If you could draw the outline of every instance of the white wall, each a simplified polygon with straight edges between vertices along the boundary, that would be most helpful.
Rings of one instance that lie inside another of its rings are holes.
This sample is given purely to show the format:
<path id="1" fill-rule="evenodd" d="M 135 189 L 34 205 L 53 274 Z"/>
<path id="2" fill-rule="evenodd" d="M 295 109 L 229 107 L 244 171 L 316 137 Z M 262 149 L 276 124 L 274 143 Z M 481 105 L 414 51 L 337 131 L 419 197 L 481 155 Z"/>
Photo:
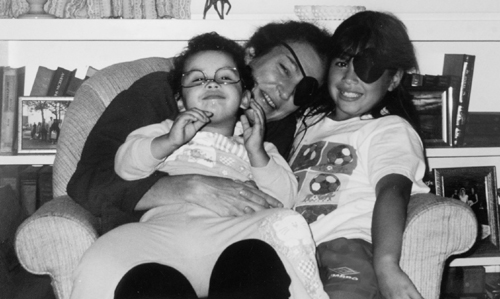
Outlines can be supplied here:
<path id="1" fill-rule="evenodd" d="M 232 6 L 231 10 L 227 18 L 231 18 L 238 14 L 294 14 L 294 5 L 346 5 L 365 6 L 367 9 L 389 11 L 395 13 L 500 13 L 500 0 L 494 0 L 415 0 L 411 1 L 407 0 L 359 0 L 355 1 L 349 0 L 259 0 L 229 0 Z M 194 18 L 198 18 L 202 15 L 206 0 L 191 0 L 191 11 Z M 212 7 L 207 14 L 207 19 L 212 18 L 219 18 Z"/>

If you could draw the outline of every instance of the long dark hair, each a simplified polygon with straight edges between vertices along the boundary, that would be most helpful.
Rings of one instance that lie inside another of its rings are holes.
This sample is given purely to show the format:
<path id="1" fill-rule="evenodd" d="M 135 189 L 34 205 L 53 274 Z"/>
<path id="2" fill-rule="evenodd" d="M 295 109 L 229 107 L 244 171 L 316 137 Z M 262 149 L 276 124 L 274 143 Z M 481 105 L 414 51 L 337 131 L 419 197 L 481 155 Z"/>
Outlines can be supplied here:
<path id="1" fill-rule="evenodd" d="M 372 11 L 363 11 L 352 16 L 341 23 L 335 31 L 331 38 L 332 49 L 331 54 L 332 59 L 342 57 L 346 55 L 351 56 L 367 48 L 372 48 L 376 50 L 378 56 L 383 58 L 391 76 L 395 74 L 398 69 L 407 72 L 418 72 L 418 64 L 413 46 L 407 32 L 406 25 L 395 16 L 389 13 Z M 419 132 L 419 123 L 416 110 L 412 102 L 412 97 L 401 83 L 395 89 L 387 92 L 382 100 L 365 114 L 371 114 L 375 119 L 387 115 L 397 115 L 405 119 Z M 328 104 L 325 100 L 319 101 L 324 104 L 316 110 L 314 114 L 327 114 L 335 111 L 335 106 L 331 98 Z M 318 96 L 324 98 L 329 97 L 327 83 Z"/>

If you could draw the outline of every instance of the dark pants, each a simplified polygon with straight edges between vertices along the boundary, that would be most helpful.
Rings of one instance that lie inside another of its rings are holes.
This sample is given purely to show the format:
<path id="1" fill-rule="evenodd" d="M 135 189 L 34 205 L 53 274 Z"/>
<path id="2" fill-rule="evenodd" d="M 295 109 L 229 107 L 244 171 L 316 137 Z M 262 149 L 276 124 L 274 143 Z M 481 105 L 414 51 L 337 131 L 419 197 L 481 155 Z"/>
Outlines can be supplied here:
<path id="1" fill-rule="evenodd" d="M 227 299 L 231 298 L 246 299 L 284 299 L 290 297 L 289 288 L 291 281 L 279 257 L 271 246 L 260 240 L 244 240 L 231 245 L 221 254 L 214 267 L 210 280 L 209 299 Z M 138 265 L 125 275 L 118 285 L 115 291 L 115 299 L 160 299 L 185 299 L 198 298 L 189 281 L 178 271 L 170 267 L 154 263 Z"/>
<path id="2" fill-rule="evenodd" d="M 372 245 L 364 240 L 341 238 L 322 243 L 318 246 L 317 251 L 320 274 L 325 290 L 330 298 L 355 299 L 381 299 L 383 298 L 379 292 L 377 280 L 373 266 L 373 261 Z"/>

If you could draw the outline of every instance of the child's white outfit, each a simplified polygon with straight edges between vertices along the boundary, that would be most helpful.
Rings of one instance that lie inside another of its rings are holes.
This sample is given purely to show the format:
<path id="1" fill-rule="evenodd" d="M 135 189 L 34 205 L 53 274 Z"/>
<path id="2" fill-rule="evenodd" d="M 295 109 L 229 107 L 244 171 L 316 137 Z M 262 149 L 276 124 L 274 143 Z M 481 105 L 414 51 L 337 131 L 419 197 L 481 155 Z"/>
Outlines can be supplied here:
<path id="1" fill-rule="evenodd" d="M 244 181 L 253 180 L 261 190 L 281 201 L 285 207 L 292 207 L 295 199 L 297 187 L 297 181 L 285 159 L 281 156 L 274 145 L 268 142 L 264 142 L 264 147 L 270 158 L 268 165 L 264 167 L 251 167 L 242 136 L 235 136 L 229 137 L 216 133 L 199 131 L 192 140 L 182 146 L 167 158 L 162 160 L 155 159 L 151 153 L 151 143 L 154 138 L 169 133 L 173 123 L 171 120 L 166 120 L 161 123 L 147 126 L 136 130 L 129 134 L 124 144 L 118 150 L 115 160 L 115 170 L 119 176 L 127 180 L 134 180 L 147 177 L 157 170 L 169 173 L 170 175 L 197 174 L 230 178 Z"/>
<path id="2" fill-rule="evenodd" d="M 389 174 L 400 174 L 410 179 L 413 183 L 411 193 L 426 193 L 430 190 L 422 181 L 426 169 L 422 143 L 418 135 L 408 122 L 397 116 L 386 116 L 376 119 L 370 117 L 349 119 L 344 121 L 335 121 L 326 117 L 303 132 L 296 138 L 290 164 L 299 182 L 299 190 L 295 210 L 303 215 L 310 225 L 313 237 L 317 245 L 318 262 L 324 287 L 331 298 L 379 298 L 378 288 L 372 262 L 371 227 L 374 207 L 376 199 L 375 186 L 380 179 Z M 313 123 L 319 120 L 315 118 L 308 121 Z"/>
<path id="3" fill-rule="evenodd" d="M 261 239 L 274 248 L 282 261 L 292 282 L 290 288 L 291 298 L 304 299 L 308 298 L 319 299 L 328 298 L 321 284 L 315 258 L 315 247 L 308 225 L 299 214 L 289 209 L 269 209 L 238 217 L 222 217 L 203 207 L 183 201 L 170 201 L 164 205 L 147 211 L 138 223 L 130 223 L 117 227 L 98 239 L 86 253 L 75 273 L 75 284 L 71 299 L 92 298 L 113 298 L 114 289 L 125 273 L 136 265 L 154 262 L 172 267 L 180 272 L 190 281 L 198 296 L 203 297 L 208 293 L 210 275 L 215 264 L 222 251 L 233 243 L 247 239 Z M 153 138 L 168 133 L 173 121 L 167 120 L 161 123 L 144 127 L 132 132 L 117 153 L 115 167 L 117 173 L 127 179 L 146 177 L 156 170 L 165 171 L 172 175 L 194 173 L 227 177 L 243 181 L 254 180 L 260 189 L 278 199 L 287 207 L 291 207 L 297 190 L 296 180 L 288 165 L 271 143 L 265 143 L 265 148 L 271 158 L 267 166 L 260 168 L 251 168 L 241 137 L 234 136 L 230 138 L 215 133 L 198 132 L 194 138 L 165 160 L 158 160 L 151 156 L 150 145 Z"/>

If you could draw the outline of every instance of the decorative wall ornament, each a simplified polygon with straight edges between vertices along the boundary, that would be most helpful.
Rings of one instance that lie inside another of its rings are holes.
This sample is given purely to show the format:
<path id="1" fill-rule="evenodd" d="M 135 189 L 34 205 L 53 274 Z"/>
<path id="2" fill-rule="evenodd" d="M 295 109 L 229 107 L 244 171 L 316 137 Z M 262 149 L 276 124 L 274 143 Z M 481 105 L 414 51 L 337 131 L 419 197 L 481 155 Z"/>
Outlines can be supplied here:
<path id="1" fill-rule="evenodd" d="M 190 8 L 191 4 L 191 0 L 48 0 L 44 7 L 46 12 L 59 18 L 76 19 L 92 19 L 113 18 L 136 19 L 151 19 L 164 18 L 187 19 L 191 19 L 191 13 Z M 29 6 L 26 0 L 0 0 L 0 17 L 17 17 L 29 11 Z"/>
<path id="2" fill-rule="evenodd" d="M 226 13 L 226 15 L 228 14 L 232 7 L 229 1 L 230 0 L 206 0 L 203 17 L 204 20 L 206 17 L 207 11 L 213 6 L 220 18 L 220 19 L 224 19 L 224 8 L 225 4 L 228 4 L 228 9 Z M 219 11 L 217 4 L 219 1 L 221 4 L 221 10 Z"/>

